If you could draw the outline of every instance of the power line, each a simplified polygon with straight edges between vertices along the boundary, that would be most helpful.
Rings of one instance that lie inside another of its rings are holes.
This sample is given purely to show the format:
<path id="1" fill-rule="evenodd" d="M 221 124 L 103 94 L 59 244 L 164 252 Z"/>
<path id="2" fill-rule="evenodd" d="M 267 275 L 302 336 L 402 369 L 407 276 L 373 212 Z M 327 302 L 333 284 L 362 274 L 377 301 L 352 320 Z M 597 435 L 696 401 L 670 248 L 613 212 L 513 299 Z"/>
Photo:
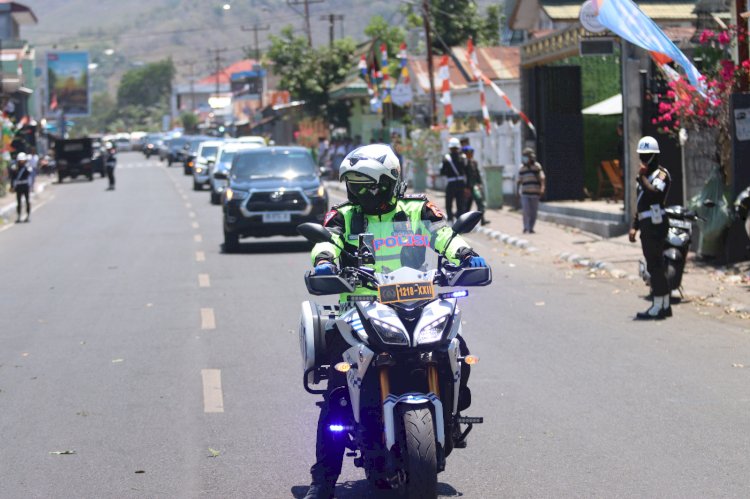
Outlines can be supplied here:
<path id="1" fill-rule="evenodd" d="M 343 29 L 343 25 L 344 15 L 339 15 L 331 13 L 327 15 L 320 17 L 320 20 L 329 20 L 329 42 L 330 46 L 333 46 L 335 36 L 334 35 L 335 22 L 340 20 Z"/>
<path id="2" fill-rule="evenodd" d="M 216 97 L 219 97 L 220 85 L 219 76 L 222 71 L 222 64 L 223 58 L 221 54 L 228 51 L 228 48 L 219 48 L 215 49 L 209 49 L 209 53 L 213 53 L 214 55 L 213 59 L 215 63 L 215 91 Z"/>
<path id="3" fill-rule="evenodd" d="M 254 34 L 254 52 L 256 61 L 260 60 L 259 44 L 258 37 L 258 31 L 266 31 L 270 30 L 270 25 L 261 26 L 257 23 L 250 27 L 241 27 L 242 31 L 247 32 L 252 31 Z"/>
<path id="4" fill-rule="evenodd" d="M 308 42 L 309 46 L 312 46 L 312 38 L 310 21 L 309 4 L 321 3 L 325 0 L 287 0 L 287 4 L 291 7 L 298 5 L 304 5 L 305 29 L 307 34 Z"/>

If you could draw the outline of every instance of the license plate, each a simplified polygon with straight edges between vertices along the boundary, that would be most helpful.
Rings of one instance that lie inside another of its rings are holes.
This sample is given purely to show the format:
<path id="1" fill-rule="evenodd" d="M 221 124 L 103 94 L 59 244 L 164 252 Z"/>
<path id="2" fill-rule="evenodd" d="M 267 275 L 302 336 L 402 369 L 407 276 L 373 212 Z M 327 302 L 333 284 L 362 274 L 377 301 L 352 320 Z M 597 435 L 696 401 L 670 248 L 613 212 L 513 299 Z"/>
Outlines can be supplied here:
<path id="1" fill-rule="evenodd" d="M 429 300 L 435 298 L 435 290 L 433 284 L 429 282 L 417 282 L 413 283 L 401 283 L 389 285 L 383 285 L 379 286 L 379 299 L 381 303 L 391 303 L 420 300 Z"/>
<path id="2" fill-rule="evenodd" d="M 262 223 L 285 223 L 291 221 L 291 214 L 284 212 L 280 212 L 276 213 L 263 213 L 262 218 Z"/>
<path id="3" fill-rule="evenodd" d="M 692 226 L 690 222 L 682 220 L 676 219 L 670 219 L 670 226 L 671 226 L 684 229 L 691 229 Z"/>

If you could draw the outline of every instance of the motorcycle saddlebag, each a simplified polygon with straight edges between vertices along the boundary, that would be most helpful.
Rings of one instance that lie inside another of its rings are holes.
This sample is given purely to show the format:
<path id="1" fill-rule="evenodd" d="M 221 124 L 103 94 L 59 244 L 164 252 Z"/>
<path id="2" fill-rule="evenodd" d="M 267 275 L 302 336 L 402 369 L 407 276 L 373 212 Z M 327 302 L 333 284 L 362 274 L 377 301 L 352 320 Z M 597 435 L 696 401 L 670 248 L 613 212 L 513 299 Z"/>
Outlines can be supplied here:
<path id="1" fill-rule="evenodd" d="M 325 353 L 326 349 L 325 336 L 326 325 L 328 321 L 336 318 L 338 311 L 338 306 L 324 305 L 319 305 L 310 301 L 306 301 L 302 303 L 299 331 L 300 346 L 303 364 L 302 365 L 303 371 L 325 364 Z"/>

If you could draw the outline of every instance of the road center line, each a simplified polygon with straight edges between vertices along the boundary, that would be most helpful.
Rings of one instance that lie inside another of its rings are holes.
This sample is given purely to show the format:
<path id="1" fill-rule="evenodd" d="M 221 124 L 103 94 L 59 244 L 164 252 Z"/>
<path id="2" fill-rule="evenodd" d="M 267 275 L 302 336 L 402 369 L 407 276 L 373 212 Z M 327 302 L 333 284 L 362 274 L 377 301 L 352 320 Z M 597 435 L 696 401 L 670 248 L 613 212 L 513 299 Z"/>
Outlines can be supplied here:
<path id="1" fill-rule="evenodd" d="M 206 288 L 210 287 L 210 279 L 209 274 L 199 274 L 198 277 L 199 283 L 199 287 Z"/>
<path id="2" fill-rule="evenodd" d="M 188 209 L 191 209 L 192 208 L 192 204 L 190 203 L 185 203 L 185 207 Z"/>
<path id="3" fill-rule="evenodd" d="M 201 330 L 213 330 L 216 328 L 214 310 L 211 308 L 201 308 Z"/>
<path id="4" fill-rule="evenodd" d="M 224 413 L 223 396 L 221 382 L 221 370 L 217 369 L 202 369 L 201 372 L 203 384 L 204 412 L 209 413 Z"/>
<path id="5" fill-rule="evenodd" d="M 191 211 L 190 213 L 189 211 L 189 216 L 190 218 L 194 218 L 196 217 L 196 213 Z"/>
<path id="6" fill-rule="evenodd" d="M 204 262 L 205 260 L 205 253 L 202 251 L 197 251 L 195 257 L 197 262 Z"/>
<path id="7" fill-rule="evenodd" d="M 192 227 L 195 229 L 199 229 L 200 226 L 198 222 L 197 221 L 193 221 L 195 222 L 192 222 Z"/>
<path id="8" fill-rule="evenodd" d="M 194 241 L 197 242 L 202 242 L 203 240 L 202 235 L 198 234 L 194 235 Z"/>

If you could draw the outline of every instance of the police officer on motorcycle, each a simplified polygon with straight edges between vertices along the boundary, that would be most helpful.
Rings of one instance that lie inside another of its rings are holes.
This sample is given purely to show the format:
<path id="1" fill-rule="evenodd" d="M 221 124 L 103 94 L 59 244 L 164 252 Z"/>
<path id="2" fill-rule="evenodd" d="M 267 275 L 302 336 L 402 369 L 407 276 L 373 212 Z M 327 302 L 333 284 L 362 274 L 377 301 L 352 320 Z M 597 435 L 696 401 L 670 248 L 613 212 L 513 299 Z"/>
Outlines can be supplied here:
<path id="1" fill-rule="evenodd" d="M 336 206 L 325 216 L 324 225 L 333 236 L 334 243 L 317 243 L 311 253 L 315 275 L 332 275 L 338 272 L 337 263 L 344 267 L 358 264 L 341 252 L 340 246 L 350 253 L 357 251 L 358 234 L 367 232 L 369 224 L 376 225 L 382 222 L 402 222 L 416 231 L 424 229 L 429 238 L 431 248 L 448 259 L 451 263 L 476 267 L 486 267 L 486 263 L 460 236 L 456 236 L 447 224 L 441 211 L 423 195 L 404 196 L 405 185 L 400 178 L 401 169 L 398 158 L 389 145 L 372 144 L 355 149 L 344 158 L 339 170 L 339 180 L 346 183 L 348 202 Z M 346 386 L 346 376 L 330 367 L 329 372 L 327 393 L 319 404 L 321 408 L 317 429 L 316 462 L 311 468 L 312 482 L 305 499 L 331 498 L 340 472 L 345 449 L 344 442 L 326 430 L 327 426 L 329 394 L 337 387 Z M 326 353 L 331 367 L 341 360 L 342 354 L 349 346 L 335 329 L 326 330 Z M 463 363 L 458 409 L 465 410 L 470 404 L 470 391 L 466 385 L 469 375 L 468 366 Z M 403 258 L 400 248 L 381 247 L 378 251 L 393 252 L 382 257 L 398 259 Z M 463 338 L 459 337 L 462 356 L 469 353 Z M 364 294 L 369 290 L 357 290 Z"/>
<path id="2" fill-rule="evenodd" d="M 653 137 L 645 136 L 639 140 L 637 148 L 641 164 L 637 178 L 637 208 L 629 234 L 629 240 L 634 243 L 639 229 L 643 254 L 646 261 L 647 269 L 651 276 L 651 284 L 653 300 L 649 309 L 636 315 L 635 320 L 660 320 L 671 316 L 670 295 L 663 252 L 669 226 L 664 209 L 672 177 L 665 168 L 659 165 L 658 159 L 660 152 L 659 144 Z"/>

